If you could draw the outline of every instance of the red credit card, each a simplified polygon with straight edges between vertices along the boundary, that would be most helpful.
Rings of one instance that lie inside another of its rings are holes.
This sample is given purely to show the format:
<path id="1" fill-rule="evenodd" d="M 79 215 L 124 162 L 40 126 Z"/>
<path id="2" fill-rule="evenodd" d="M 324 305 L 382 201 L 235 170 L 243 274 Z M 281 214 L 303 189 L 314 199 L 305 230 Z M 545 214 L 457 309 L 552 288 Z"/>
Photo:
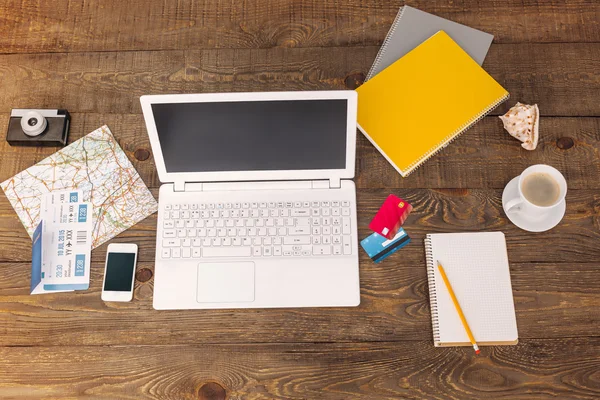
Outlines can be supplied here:
<path id="1" fill-rule="evenodd" d="M 385 201 L 369 225 L 371 230 L 388 239 L 392 239 L 405 221 L 412 208 L 411 204 L 392 194 L 390 194 Z"/>

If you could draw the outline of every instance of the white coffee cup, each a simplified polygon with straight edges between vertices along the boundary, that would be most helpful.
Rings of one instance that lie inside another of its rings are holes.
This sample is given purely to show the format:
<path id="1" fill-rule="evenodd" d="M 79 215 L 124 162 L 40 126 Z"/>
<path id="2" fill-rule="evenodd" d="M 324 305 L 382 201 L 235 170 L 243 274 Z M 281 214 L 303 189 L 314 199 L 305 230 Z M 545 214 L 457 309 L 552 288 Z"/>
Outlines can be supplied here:
<path id="1" fill-rule="evenodd" d="M 564 201 L 567 190 L 567 184 L 563 175 L 556 169 L 548 165 L 539 164 L 528 167 L 520 175 L 518 181 L 518 196 L 506 201 L 504 207 L 506 212 L 511 213 L 515 212 L 522 213 L 527 219 L 539 219 L 544 217 L 549 213 L 554 210 Z M 545 206 L 535 205 L 524 196 L 522 186 L 525 178 L 535 173 L 546 173 L 558 183 L 560 192 L 556 200 L 551 205 Z"/>

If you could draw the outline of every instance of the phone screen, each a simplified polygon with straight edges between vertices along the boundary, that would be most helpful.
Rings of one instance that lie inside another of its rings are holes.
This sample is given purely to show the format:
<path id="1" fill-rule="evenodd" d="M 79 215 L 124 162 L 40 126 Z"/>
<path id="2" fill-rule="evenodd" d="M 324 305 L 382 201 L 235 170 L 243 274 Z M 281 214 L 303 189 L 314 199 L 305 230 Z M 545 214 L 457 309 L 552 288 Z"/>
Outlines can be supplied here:
<path id="1" fill-rule="evenodd" d="M 104 291 L 117 291 L 128 292 L 132 290 L 133 281 L 132 277 L 134 272 L 135 253 L 125 253 L 109 252 L 108 256 L 104 287 Z"/>

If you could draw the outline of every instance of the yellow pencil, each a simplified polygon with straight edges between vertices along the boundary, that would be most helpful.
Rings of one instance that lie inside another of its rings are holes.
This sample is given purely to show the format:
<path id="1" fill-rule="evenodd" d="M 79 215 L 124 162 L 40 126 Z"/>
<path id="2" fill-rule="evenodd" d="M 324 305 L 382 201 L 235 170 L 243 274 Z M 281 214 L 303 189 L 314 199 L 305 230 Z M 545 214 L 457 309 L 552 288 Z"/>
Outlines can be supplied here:
<path id="1" fill-rule="evenodd" d="M 452 299 L 458 314 L 465 329 L 469 339 L 474 349 L 476 354 L 481 353 L 465 317 L 460 306 L 446 274 L 440 262 L 438 260 L 438 268 L 450 295 Z"/>

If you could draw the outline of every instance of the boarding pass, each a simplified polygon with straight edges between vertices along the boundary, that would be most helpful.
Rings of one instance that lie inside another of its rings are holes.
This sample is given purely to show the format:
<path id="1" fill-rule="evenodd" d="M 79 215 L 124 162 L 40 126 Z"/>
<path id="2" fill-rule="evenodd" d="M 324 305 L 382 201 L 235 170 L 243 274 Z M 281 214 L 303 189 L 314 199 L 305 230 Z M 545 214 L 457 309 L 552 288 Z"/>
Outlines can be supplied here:
<path id="1" fill-rule="evenodd" d="M 62 291 L 83 290 L 89 287 L 91 249 L 92 219 L 92 203 L 82 202 L 82 191 L 63 191 L 50 193 L 43 195 L 40 208 L 41 221 L 33 234 L 31 294 L 35 294 Z"/>

